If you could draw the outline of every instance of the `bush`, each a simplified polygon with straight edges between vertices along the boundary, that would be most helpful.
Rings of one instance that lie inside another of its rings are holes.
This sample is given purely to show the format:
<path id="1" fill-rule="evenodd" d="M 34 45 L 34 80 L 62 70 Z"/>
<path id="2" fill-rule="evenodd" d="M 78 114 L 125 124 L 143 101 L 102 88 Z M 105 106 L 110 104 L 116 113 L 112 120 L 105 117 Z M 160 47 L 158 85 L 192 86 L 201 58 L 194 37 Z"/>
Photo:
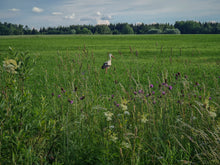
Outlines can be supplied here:
<path id="1" fill-rule="evenodd" d="M 174 29 L 165 29 L 163 33 L 166 34 L 181 34 L 180 30 L 176 28 Z"/>
<path id="2" fill-rule="evenodd" d="M 149 34 L 161 34 L 163 32 L 159 29 L 151 29 L 146 33 Z"/>

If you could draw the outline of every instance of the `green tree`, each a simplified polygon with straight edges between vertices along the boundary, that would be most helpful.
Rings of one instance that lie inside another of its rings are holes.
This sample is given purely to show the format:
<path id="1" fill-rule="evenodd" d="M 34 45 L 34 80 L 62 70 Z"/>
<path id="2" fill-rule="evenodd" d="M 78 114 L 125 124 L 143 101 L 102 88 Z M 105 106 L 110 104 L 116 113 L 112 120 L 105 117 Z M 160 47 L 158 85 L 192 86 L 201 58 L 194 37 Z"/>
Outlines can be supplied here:
<path id="1" fill-rule="evenodd" d="M 122 30 L 122 34 L 134 34 L 134 30 L 133 29 L 130 25 L 126 23 L 126 24 L 123 25 Z"/>
<path id="2" fill-rule="evenodd" d="M 106 25 L 98 25 L 94 28 L 96 28 L 95 34 L 112 34 L 112 32 L 110 28 Z"/>

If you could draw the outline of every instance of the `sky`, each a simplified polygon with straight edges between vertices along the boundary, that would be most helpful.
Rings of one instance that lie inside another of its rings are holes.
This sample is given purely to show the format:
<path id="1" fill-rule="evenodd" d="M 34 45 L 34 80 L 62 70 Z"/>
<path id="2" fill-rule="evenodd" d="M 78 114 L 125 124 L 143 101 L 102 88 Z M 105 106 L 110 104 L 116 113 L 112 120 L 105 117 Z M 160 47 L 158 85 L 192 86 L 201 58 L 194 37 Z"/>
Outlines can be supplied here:
<path id="1" fill-rule="evenodd" d="M 146 24 L 159 23 L 168 23 L 173 24 L 177 21 L 182 21 L 191 20 L 203 22 L 220 22 L 220 0 L 0 0 L 0 22 L 7 22 L 9 23 L 26 25 L 31 28 L 52 27 L 75 25 L 88 25 L 124 23 L 135 24 L 142 23 Z"/>

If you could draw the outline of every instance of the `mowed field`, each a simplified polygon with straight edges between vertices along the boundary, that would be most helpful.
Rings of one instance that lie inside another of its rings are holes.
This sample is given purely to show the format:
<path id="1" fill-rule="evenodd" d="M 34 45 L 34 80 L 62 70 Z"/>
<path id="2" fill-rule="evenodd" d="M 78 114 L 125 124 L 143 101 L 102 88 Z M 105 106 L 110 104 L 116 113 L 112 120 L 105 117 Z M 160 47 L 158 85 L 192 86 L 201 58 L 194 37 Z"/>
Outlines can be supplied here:
<path id="1" fill-rule="evenodd" d="M 0 117 L 1 121 L 0 140 L 0 164 L 119 164 L 220 164 L 220 158 L 220 58 L 220 35 L 120 35 L 116 36 L 108 35 L 51 35 L 46 36 L 0 36 L 0 91 Z M 112 65 L 106 74 L 101 68 L 102 64 L 108 60 L 108 53 L 113 54 Z"/>

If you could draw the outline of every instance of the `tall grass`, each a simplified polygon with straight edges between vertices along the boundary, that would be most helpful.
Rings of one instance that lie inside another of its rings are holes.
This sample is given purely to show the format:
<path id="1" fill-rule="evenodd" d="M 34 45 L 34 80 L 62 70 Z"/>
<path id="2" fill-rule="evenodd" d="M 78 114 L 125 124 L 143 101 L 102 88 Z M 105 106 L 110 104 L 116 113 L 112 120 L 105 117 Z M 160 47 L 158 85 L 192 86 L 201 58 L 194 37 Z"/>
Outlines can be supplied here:
<path id="1" fill-rule="evenodd" d="M 140 60 L 142 52 L 131 46 L 124 50 L 119 50 L 117 58 L 106 75 L 101 68 L 100 59 L 85 45 L 78 48 L 76 52 L 69 50 L 58 50 L 54 60 L 53 66 L 49 71 L 44 65 L 39 69 L 44 71 L 36 75 L 31 75 L 34 58 L 37 63 L 40 57 L 36 58 L 20 51 L 10 51 L 7 58 L 16 60 L 17 64 L 24 63 L 23 67 L 19 65 L 16 69 L 17 73 L 7 72 L 6 68 L 1 65 L 1 91 L 0 98 L 1 128 L 0 163 L 6 164 L 127 164 L 220 164 L 220 135 L 219 102 L 220 82 L 217 65 L 198 65 L 183 56 L 173 56 L 181 49 L 162 49 L 158 44 L 152 59 L 147 61 Z M 31 85 L 32 77 L 34 77 L 35 83 Z M 39 88 L 33 90 L 33 85 Z M 182 55 L 187 52 L 181 51 Z"/>

